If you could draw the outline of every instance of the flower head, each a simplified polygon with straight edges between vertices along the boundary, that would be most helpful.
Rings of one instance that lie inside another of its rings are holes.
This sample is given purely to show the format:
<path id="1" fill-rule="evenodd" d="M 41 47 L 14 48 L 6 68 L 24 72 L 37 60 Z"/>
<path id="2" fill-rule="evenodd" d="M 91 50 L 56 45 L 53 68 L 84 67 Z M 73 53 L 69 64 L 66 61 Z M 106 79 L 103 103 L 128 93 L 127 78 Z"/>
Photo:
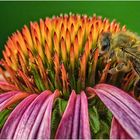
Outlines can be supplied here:
<path id="1" fill-rule="evenodd" d="M 4 58 L 0 62 L 1 67 L 0 71 L 4 79 L 4 80 L 0 82 L 0 89 L 4 93 L 0 95 L 0 107 L 1 113 L 6 120 L 6 122 L 2 121 L 0 123 L 4 124 L 1 131 L 0 138 L 13 138 L 17 139 L 24 138 L 105 138 L 109 137 L 109 128 L 111 127 L 111 138 L 136 138 L 140 137 L 139 125 L 136 123 L 140 121 L 139 110 L 140 104 L 128 94 L 114 86 L 121 88 L 127 92 L 131 92 L 132 88 L 134 84 L 136 75 L 133 71 L 127 72 L 128 73 L 123 72 L 112 75 L 107 72 L 117 62 L 109 63 L 104 62 L 104 56 L 99 56 L 99 52 L 97 44 L 99 36 L 103 32 L 115 32 L 126 31 L 126 27 L 124 25 L 121 29 L 119 22 L 118 24 L 115 20 L 110 23 L 108 19 L 95 16 L 92 17 L 76 15 L 64 15 L 59 17 L 47 18 L 44 20 L 40 19 L 40 23 L 34 22 L 30 22 L 30 29 L 26 26 L 24 26 L 21 32 L 18 31 L 9 38 L 5 46 L 3 53 Z M 7 119 L 5 114 L 3 115 L 7 110 L 9 116 Z M 114 117 L 111 125 L 112 113 Z M 100 83 L 108 83 L 106 84 L 98 84 Z M 121 128 L 122 132 L 118 132 Z M 127 116 L 126 121 L 124 118 Z M 107 84 L 109 84 L 115 85 L 113 86 Z"/>

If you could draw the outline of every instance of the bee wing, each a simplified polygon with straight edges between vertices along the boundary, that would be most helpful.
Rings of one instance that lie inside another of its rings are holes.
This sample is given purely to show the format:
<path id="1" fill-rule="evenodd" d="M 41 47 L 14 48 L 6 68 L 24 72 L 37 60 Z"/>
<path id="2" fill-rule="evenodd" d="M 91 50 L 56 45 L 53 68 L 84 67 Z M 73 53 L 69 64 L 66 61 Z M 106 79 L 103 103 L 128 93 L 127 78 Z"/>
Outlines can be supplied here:
<path id="1" fill-rule="evenodd" d="M 125 48 L 124 50 L 127 54 L 132 64 L 135 71 L 138 75 L 140 78 L 140 50 L 138 50 L 138 47 L 130 47 L 132 48 L 128 47 L 130 48 Z"/>
<path id="2" fill-rule="evenodd" d="M 140 46 L 135 46 L 137 47 L 131 47 L 123 48 L 124 52 L 126 52 L 128 55 L 129 56 L 139 60 L 140 62 Z"/>

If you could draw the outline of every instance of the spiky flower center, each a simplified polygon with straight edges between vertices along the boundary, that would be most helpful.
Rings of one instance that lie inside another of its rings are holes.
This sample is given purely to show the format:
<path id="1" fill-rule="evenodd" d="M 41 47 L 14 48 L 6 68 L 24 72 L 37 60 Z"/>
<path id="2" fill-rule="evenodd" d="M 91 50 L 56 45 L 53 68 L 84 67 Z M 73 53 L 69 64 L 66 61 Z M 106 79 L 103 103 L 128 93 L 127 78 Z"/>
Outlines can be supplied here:
<path id="1" fill-rule="evenodd" d="M 106 65 L 100 61 L 104 58 L 98 56 L 98 49 L 96 49 L 99 35 L 103 32 L 109 31 L 110 32 L 118 32 L 121 30 L 125 31 L 125 26 L 121 28 L 119 24 L 114 21 L 110 23 L 108 19 L 104 19 L 95 16 L 91 17 L 76 15 L 66 15 L 58 17 L 47 18 L 43 21 L 41 18 L 39 25 L 37 22 L 30 22 L 30 29 L 25 25 L 21 32 L 18 31 L 11 36 L 8 40 L 5 46 L 5 51 L 3 51 L 4 58 L 1 62 L 4 69 L 0 69 L 3 75 L 8 82 L 14 84 L 21 90 L 38 93 L 47 89 L 53 90 L 58 89 L 65 95 L 73 89 L 78 93 L 83 90 L 88 86 L 92 86 L 96 83 L 105 79 L 105 73 L 101 73 L 103 69 L 108 69 L 110 65 Z M 7 75 L 3 72 L 6 70 L 9 75 Z M 98 60 L 98 64 L 102 65 L 96 65 Z M 96 70 L 98 66 L 98 71 Z"/>

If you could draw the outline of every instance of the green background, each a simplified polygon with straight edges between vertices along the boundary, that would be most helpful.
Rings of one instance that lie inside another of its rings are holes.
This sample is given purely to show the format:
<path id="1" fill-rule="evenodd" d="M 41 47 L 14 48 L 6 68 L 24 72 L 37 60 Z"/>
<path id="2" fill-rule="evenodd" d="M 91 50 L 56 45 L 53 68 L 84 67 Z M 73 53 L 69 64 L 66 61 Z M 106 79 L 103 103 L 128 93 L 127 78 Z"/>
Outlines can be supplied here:
<path id="1" fill-rule="evenodd" d="M 140 2 L 124 1 L 116 1 L 118 2 L 110 1 L 98 1 L 92 2 L 94 1 L 84 2 L 77 1 L 69 2 L 62 1 L 60 2 L 56 1 L 50 2 L 52 1 L 46 2 L 48 1 L 40 2 L 31 2 L 24 1 L 26 2 L 0 2 L 0 56 L 5 43 L 8 37 L 9 36 L 18 29 L 20 30 L 23 26 L 25 24 L 29 25 L 30 20 L 31 21 L 39 21 L 40 18 L 44 18 L 48 16 L 51 17 L 54 15 L 58 15 L 61 13 L 68 13 L 70 12 L 75 13 L 86 14 L 91 16 L 94 12 L 97 15 L 101 15 L 102 17 L 106 17 L 110 19 L 110 20 L 117 19 L 117 21 L 121 23 L 121 25 L 126 24 L 128 29 L 129 29 L 140 34 Z"/>

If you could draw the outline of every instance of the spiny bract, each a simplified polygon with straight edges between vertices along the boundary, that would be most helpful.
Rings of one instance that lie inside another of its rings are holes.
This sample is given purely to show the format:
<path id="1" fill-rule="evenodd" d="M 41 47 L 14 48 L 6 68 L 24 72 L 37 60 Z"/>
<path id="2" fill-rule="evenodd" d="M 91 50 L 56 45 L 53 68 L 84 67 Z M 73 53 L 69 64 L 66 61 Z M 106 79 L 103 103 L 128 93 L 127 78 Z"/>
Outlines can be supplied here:
<path id="1" fill-rule="evenodd" d="M 3 51 L 4 58 L 1 62 L 1 64 L 8 73 L 9 75 L 5 74 L 1 68 L 2 73 L 7 82 L 14 84 L 18 89 L 29 92 L 34 92 L 38 93 L 47 89 L 53 90 L 57 89 L 61 90 L 63 94 L 69 93 L 74 89 L 78 93 L 83 90 L 88 86 L 92 86 L 99 82 L 99 78 L 102 81 L 102 71 L 106 64 L 102 64 L 101 70 L 96 71 L 97 63 L 100 63 L 98 59 L 98 49 L 96 49 L 97 45 L 98 38 L 101 33 L 106 31 L 113 32 L 125 31 L 126 29 L 124 25 L 121 29 L 119 24 L 115 20 L 110 23 L 108 19 L 103 19 L 94 15 L 93 17 L 88 17 L 85 15 L 82 16 L 78 15 L 66 15 L 58 17 L 48 18 L 44 20 L 40 19 L 39 25 L 37 22 L 30 22 L 30 29 L 25 25 L 21 32 L 17 31 L 18 32 L 12 34 L 12 36 L 8 38 L 7 44 L 5 46 L 5 51 Z M 98 78 L 94 78 L 97 74 Z"/>

